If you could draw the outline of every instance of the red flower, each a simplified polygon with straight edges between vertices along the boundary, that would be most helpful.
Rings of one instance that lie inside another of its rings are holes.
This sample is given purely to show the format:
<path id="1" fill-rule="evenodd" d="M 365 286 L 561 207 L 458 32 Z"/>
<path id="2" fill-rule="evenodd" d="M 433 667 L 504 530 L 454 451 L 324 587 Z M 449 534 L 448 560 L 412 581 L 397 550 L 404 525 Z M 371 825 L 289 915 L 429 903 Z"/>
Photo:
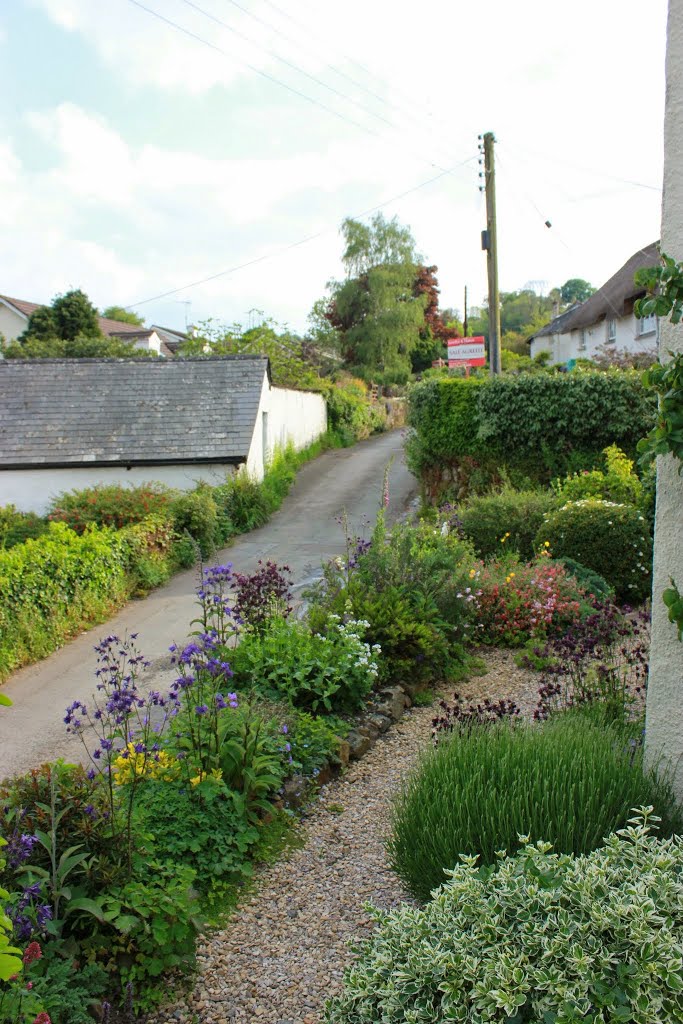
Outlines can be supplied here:
<path id="1" fill-rule="evenodd" d="M 39 943 L 34 941 L 29 944 L 23 954 L 23 962 L 25 966 L 27 966 L 36 961 L 42 958 L 42 951 Z"/>
<path id="2" fill-rule="evenodd" d="M 47 1012 L 43 1011 L 36 1016 L 32 1024 L 52 1024 L 50 1016 Z"/>

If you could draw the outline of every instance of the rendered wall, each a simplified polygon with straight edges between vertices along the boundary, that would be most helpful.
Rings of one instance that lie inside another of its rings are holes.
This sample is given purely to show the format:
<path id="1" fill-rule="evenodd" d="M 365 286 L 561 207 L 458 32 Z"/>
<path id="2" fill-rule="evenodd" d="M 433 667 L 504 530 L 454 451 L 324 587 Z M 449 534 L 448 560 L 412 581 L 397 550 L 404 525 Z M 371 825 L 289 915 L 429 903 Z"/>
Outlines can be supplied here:
<path id="1" fill-rule="evenodd" d="M 679 464 L 669 455 L 658 459 L 656 523 L 655 527 L 652 638 L 646 720 L 646 753 L 651 764 L 664 756 L 666 764 L 673 769 L 678 797 L 683 802 L 683 644 L 678 641 L 674 625 L 669 623 L 661 595 L 672 576 L 683 589 L 683 477 L 678 474 Z M 667 93 L 665 119 L 665 145 L 662 226 L 662 250 L 679 261 L 683 260 L 683 0 L 669 0 L 667 53 Z M 660 323 L 660 360 L 666 360 L 668 351 L 683 351 L 683 326 L 673 327 L 668 321 Z"/>
<path id="2" fill-rule="evenodd" d="M 237 467 L 221 464 L 206 464 L 208 465 L 134 467 L 127 471 L 124 467 L 102 468 L 83 466 L 61 469 L 4 470 L 0 474 L 0 506 L 12 504 L 22 511 L 32 511 L 42 515 L 46 512 L 52 498 L 62 492 L 94 486 L 98 484 L 119 484 L 138 485 L 152 481 L 183 490 L 193 489 L 200 480 L 216 485 L 223 482 Z"/>
<path id="3" fill-rule="evenodd" d="M 276 449 L 285 447 L 290 441 L 296 450 L 305 448 L 323 434 L 327 427 L 326 403 L 321 395 L 315 393 L 270 387 L 266 378 L 264 383 L 247 464 L 247 471 L 259 481 L 263 477 L 265 465 Z"/>

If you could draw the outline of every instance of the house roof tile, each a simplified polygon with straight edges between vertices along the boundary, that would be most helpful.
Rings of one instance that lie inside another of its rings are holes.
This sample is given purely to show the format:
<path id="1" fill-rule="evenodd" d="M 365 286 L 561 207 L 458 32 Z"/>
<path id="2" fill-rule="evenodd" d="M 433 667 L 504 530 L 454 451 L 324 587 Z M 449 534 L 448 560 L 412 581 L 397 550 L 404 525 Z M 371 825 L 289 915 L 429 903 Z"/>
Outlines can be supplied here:
<path id="1" fill-rule="evenodd" d="M 0 468 L 82 464 L 155 464 L 181 462 L 240 462 L 246 460 L 253 435 L 264 378 L 269 372 L 268 359 L 259 355 L 163 360 L 132 359 L 32 360 L 0 360 Z"/>

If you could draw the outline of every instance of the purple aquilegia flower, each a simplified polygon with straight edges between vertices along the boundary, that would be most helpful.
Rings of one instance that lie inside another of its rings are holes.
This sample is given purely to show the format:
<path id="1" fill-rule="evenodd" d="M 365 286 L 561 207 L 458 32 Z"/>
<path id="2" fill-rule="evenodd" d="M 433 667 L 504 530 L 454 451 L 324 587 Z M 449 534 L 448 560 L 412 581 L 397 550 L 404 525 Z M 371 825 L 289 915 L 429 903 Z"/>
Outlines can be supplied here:
<path id="1" fill-rule="evenodd" d="M 206 704 L 202 704 L 195 707 L 196 714 L 201 716 L 207 713 L 209 709 Z"/>
<path id="2" fill-rule="evenodd" d="M 5 849 L 5 855 L 10 868 L 16 869 L 30 857 L 33 847 L 38 841 L 36 835 L 26 834 L 20 834 L 15 832 L 10 838 Z"/>

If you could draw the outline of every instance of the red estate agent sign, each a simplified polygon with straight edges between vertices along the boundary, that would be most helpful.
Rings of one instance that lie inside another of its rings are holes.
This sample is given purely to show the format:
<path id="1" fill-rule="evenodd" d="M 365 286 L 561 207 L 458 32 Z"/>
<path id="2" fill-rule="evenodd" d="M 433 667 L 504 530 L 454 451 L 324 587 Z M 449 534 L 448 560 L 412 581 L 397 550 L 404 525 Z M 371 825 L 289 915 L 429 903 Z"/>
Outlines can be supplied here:
<path id="1" fill-rule="evenodd" d="M 485 336 L 475 336 L 473 337 L 448 339 L 447 343 L 448 349 L 448 367 L 463 366 L 484 366 L 486 362 L 485 347 Z"/>

